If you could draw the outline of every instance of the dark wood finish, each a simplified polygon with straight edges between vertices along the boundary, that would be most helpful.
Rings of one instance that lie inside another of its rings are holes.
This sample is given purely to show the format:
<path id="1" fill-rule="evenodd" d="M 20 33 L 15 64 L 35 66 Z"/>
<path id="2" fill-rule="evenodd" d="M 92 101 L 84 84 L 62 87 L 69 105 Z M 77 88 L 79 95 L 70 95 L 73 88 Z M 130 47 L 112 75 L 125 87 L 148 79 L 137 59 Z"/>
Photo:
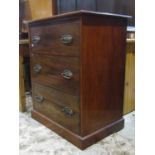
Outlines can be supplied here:
<path id="1" fill-rule="evenodd" d="M 44 84 L 45 85 L 68 93 L 74 95 L 79 95 L 79 59 L 76 57 L 66 57 L 68 58 L 61 56 L 41 55 L 40 55 L 32 54 L 31 59 L 31 71 L 32 81 L 33 81 Z M 60 74 L 66 69 L 68 69 L 73 73 L 73 77 L 70 79 L 66 79 Z M 35 65 L 37 65 L 37 64 L 41 65 L 42 69 L 41 68 L 40 72 L 35 72 L 34 69 Z"/>
<path id="2" fill-rule="evenodd" d="M 106 17 L 109 16 L 107 17 L 111 17 L 126 18 L 124 19 L 129 18 L 130 20 L 131 16 L 118 14 L 110 13 L 106 13 L 91 11 L 84 10 L 80 10 L 78 11 L 74 11 L 61 14 L 56 15 L 51 17 L 49 17 L 42 19 L 38 19 L 30 21 L 29 22 L 29 26 L 34 27 L 32 26 L 43 25 L 49 24 L 51 23 L 50 20 L 52 19 L 53 22 L 55 22 L 55 24 L 63 22 L 70 22 L 78 19 L 79 20 L 82 14 L 89 15 L 93 15 Z M 61 21 L 59 20 L 57 19 L 61 19 Z M 73 18 L 70 18 L 71 17 Z M 30 29 L 29 30 L 30 32 Z"/>
<path id="3" fill-rule="evenodd" d="M 40 37 L 40 41 L 34 45 L 32 41 L 31 40 L 32 44 L 30 45 L 34 48 L 32 48 L 33 52 L 40 53 L 57 55 L 74 56 L 78 56 L 79 46 L 80 42 L 79 38 L 80 24 L 78 20 L 73 20 L 73 21 L 66 23 L 59 22 L 61 23 L 50 25 L 52 24 L 43 25 L 32 28 L 34 27 L 32 27 L 30 31 L 31 31 L 32 36 L 36 36 Z M 63 35 L 71 35 L 73 38 L 72 44 L 66 45 L 61 41 L 61 39 Z"/>
<path id="4" fill-rule="evenodd" d="M 89 136 L 84 136 L 82 137 L 77 134 L 76 134 L 65 128 L 59 124 L 54 121 L 53 121 L 44 115 L 43 115 L 35 110 L 33 110 L 32 113 L 32 117 L 37 120 L 43 124 L 47 127 L 51 129 L 69 141 L 74 144 L 79 148 L 83 150 L 93 144 L 105 137 L 106 137 L 111 134 L 120 130 L 124 127 L 124 120 L 122 119 L 116 121 L 107 126 L 100 129 L 93 133 L 88 135 Z"/>
<path id="5" fill-rule="evenodd" d="M 29 44 L 27 43 L 25 44 L 19 44 L 19 55 L 22 56 L 29 57 Z"/>
<path id="6" fill-rule="evenodd" d="M 79 133 L 79 99 L 78 97 L 69 95 L 59 91 L 46 87 L 42 87 L 44 86 L 34 84 L 33 87 L 33 100 L 34 106 L 33 104 L 34 109 L 43 114 L 49 118 L 67 128 L 76 133 Z M 68 114 L 63 111 L 66 107 L 70 109 L 70 111 L 71 109 L 73 114 L 71 115 Z M 37 97 L 43 97 L 43 99 L 38 101 Z"/>
<path id="7" fill-rule="evenodd" d="M 77 11 L 70 14 L 65 14 L 44 19 L 33 21 L 29 23 L 30 37 L 31 42 L 33 37 L 32 29 L 38 33 L 48 27 L 56 28 L 56 29 L 59 34 L 57 26 L 62 23 L 69 23 L 74 20 L 78 20 L 78 29 L 74 29 L 75 33 L 79 33 L 75 39 L 79 40 L 78 49 L 79 50 L 77 55 L 61 55 L 58 48 L 53 48 L 57 54 L 43 52 L 47 50 L 46 49 L 39 54 L 35 54 L 35 50 L 30 45 L 31 55 L 31 67 L 33 86 L 34 109 L 32 113 L 32 117 L 44 124 L 80 148 L 83 149 L 97 141 L 123 128 L 123 102 L 124 80 L 126 34 L 127 16 L 123 16 L 111 14 L 105 14 L 87 11 Z M 68 69 L 73 72 L 71 79 L 65 79 L 61 74 L 64 69 Z M 54 31 L 54 29 L 43 37 L 45 42 L 51 40 L 47 37 Z M 61 50 L 67 50 L 63 53 L 70 51 L 60 46 Z M 64 114 L 64 113 L 70 116 L 70 121 Z M 69 107 L 63 109 L 63 113 L 60 109 L 65 106 Z M 38 52 L 42 48 L 39 44 L 38 46 Z M 34 68 L 35 64 L 39 64 L 39 67 Z M 73 115 L 73 111 L 75 111 L 75 115 Z M 64 28 L 64 35 L 66 32 Z M 39 27 L 43 27 L 41 28 L 37 29 Z"/>
<path id="8" fill-rule="evenodd" d="M 83 119 L 81 121 L 81 131 L 82 135 L 86 135 L 106 125 L 119 119 L 121 119 L 123 110 L 123 96 L 124 84 L 125 48 L 126 42 L 125 38 L 126 34 L 126 22 L 122 19 L 119 20 L 115 18 L 111 18 L 105 17 L 105 18 L 93 16 L 84 16 L 82 25 L 82 40 L 81 63 L 81 114 Z"/>
<path id="9" fill-rule="evenodd" d="M 45 98 L 49 101 L 50 101 L 59 105 L 71 107 L 75 112 L 79 112 L 79 103 L 80 99 L 79 96 L 74 96 L 52 88 L 44 86 L 34 82 L 33 85 L 33 94 L 35 95 L 44 96 L 44 98 Z"/>

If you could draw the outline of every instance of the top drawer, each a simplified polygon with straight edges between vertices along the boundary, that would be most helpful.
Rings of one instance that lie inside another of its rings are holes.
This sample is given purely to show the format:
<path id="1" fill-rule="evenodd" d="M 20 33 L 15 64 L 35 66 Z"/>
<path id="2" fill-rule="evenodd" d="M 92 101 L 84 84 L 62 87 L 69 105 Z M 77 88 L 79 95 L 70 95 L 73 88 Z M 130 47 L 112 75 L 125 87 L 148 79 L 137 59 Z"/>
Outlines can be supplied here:
<path id="1" fill-rule="evenodd" d="M 78 56 L 79 55 L 80 45 L 80 21 L 72 21 L 74 22 L 60 23 L 53 24 L 39 25 L 30 27 L 30 40 L 31 44 L 30 44 L 32 53 L 33 52 L 40 53 L 52 54 L 53 55 L 74 56 Z"/>

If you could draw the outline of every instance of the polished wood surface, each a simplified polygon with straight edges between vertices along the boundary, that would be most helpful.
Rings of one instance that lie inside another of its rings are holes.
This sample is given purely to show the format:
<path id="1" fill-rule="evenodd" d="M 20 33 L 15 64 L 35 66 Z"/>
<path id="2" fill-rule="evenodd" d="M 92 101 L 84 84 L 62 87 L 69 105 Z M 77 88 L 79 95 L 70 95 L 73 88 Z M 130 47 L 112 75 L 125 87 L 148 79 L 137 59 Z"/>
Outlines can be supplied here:
<path id="1" fill-rule="evenodd" d="M 120 130 L 124 127 L 124 119 L 121 119 L 114 122 L 109 125 L 99 129 L 91 134 L 82 137 L 77 134 L 76 134 L 73 132 L 72 132 L 60 124 L 50 119 L 44 115 L 35 110 L 33 110 L 32 113 L 32 117 L 40 122 L 63 137 L 75 145 L 79 148 L 83 150 L 90 146 L 91 145 L 108 136 L 111 134 L 116 132 Z"/>
<path id="2" fill-rule="evenodd" d="M 66 92 L 73 95 L 79 95 L 79 59 L 76 57 L 67 57 L 59 56 L 45 55 L 41 55 L 31 54 L 31 71 L 32 81 L 44 84 L 44 85 L 55 88 L 62 91 Z M 73 74 L 73 77 L 70 79 L 66 79 L 60 74 L 66 69 L 70 70 Z M 35 65 L 37 65 L 37 64 L 41 65 L 42 68 L 41 71 L 36 73 L 34 70 Z"/>
<path id="3" fill-rule="evenodd" d="M 36 44 L 33 44 L 33 49 L 32 47 L 33 52 L 38 53 L 57 55 L 72 56 L 78 56 L 79 54 L 79 46 L 80 42 L 79 37 L 80 27 L 80 23 L 78 20 L 74 20 L 66 23 L 62 22 L 58 22 L 58 23 L 53 25 L 49 24 L 45 25 L 40 25 L 37 27 L 31 28 L 30 30 L 30 34 L 31 32 L 32 36 L 38 36 L 40 37 L 40 41 Z M 64 35 L 71 35 L 73 39 L 72 43 L 68 45 L 65 45 L 61 40 Z"/>
<path id="4" fill-rule="evenodd" d="M 124 85 L 125 63 L 126 30 L 127 20 L 127 16 L 99 13 L 87 11 L 76 11 L 78 12 L 69 13 L 40 20 L 31 21 L 29 24 L 30 40 L 31 71 L 33 86 L 33 94 L 34 109 L 32 112 L 32 117 L 44 124 L 80 148 L 83 149 L 97 141 L 123 128 L 123 99 Z M 59 34 L 59 27 L 61 32 L 61 23 L 65 24 L 77 21 L 78 28 L 75 28 L 73 34 L 78 34 L 73 37 L 73 44 L 63 45 L 63 49 L 60 44 L 62 39 L 57 40 L 58 49 L 56 45 L 51 49 L 48 47 L 52 45 L 52 40 L 63 34 L 68 34 L 69 30 L 66 28 Z M 74 44 L 74 40 L 80 40 L 76 47 L 78 54 L 76 55 L 63 55 L 59 53 L 60 49 L 66 52 L 70 51 L 69 47 L 73 48 Z M 37 34 L 31 33 L 35 31 L 40 38 L 38 43 L 34 46 L 32 46 L 34 36 Z M 53 28 L 49 33 L 45 33 L 45 36 L 41 37 L 38 35 L 45 31 L 46 27 Z M 78 99 L 74 115 L 73 109 L 74 99 Z M 66 69 L 70 71 L 66 77 L 63 73 Z M 51 35 L 56 28 L 55 35 Z M 66 115 L 70 116 L 70 120 L 65 116 Z M 48 46 L 45 47 L 46 39 Z M 63 103 L 66 99 L 68 103 Z M 41 50 L 43 46 L 45 50 Z M 41 51 L 39 54 L 35 52 Z M 40 40 L 43 38 L 42 43 Z"/>
<path id="5" fill-rule="evenodd" d="M 72 111 L 79 112 L 79 103 L 80 99 L 79 96 L 74 96 L 67 93 L 65 93 L 56 89 L 50 88 L 52 87 L 47 87 L 34 82 L 33 85 L 33 92 L 34 96 L 38 95 L 45 96 L 43 97 L 47 99 L 47 100 L 59 105 L 62 105 L 70 107 L 74 110 Z"/>
<path id="6" fill-rule="evenodd" d="M 122 19 L 118 20 L 114 18 L 105 18 L 93 16 L 84 16 L 82 21 L 83 25 L 82 30 L 82 42 L 85 44 L 82 44 L 81 59 L 81 114 L 83 119 L 81 121 L 81 131 L 82 135 L 86 135 L 106 125 L 119 119 L 121 119 L 123 110 L 123 104 L 124 78 L 125 55 L 126 35 L 126 20 Z"/>
<path id="7" fill-rule="evenodd" d="M 78 97 L 72 96 L 67 94 L 67 95 L 54 89 L 47 88 L 42 86 L 39 86 L 34 84 L 33 87 L 33 99 L 34 103 L 33 105 L 34 109 L 43 114 L 49 118 L 67 128 L 76 133 L 79 133 L 79 108 Z M 70 115 L 64 111 L 66 109 L 64 108 L 68 108 L 71 110 L 72 114 Z M 38 100 L 39 97 L 43 97 L 43 99 L 42 100 Z"/>
<path id="8" fill-rule="evenodd" d="M 56 22 L 61 22 L 57 20 L 59 19 L 62 19 L 62 21 L 67 21 L 67 19 L 71 19 L 68 21 L 71 21 L 75 19 L 79 19 L 80 18 L 82 14 L 89 15 L 101 16 L 106 17 L 116 17 L 120 19 L 121 18 L 125 18 L 123 19 L 129 18 L 129 19 L 133 17 L 130 16 L 121 14 L 117 14 L 104 12 L 99 12 L 84 10 L 77 10 L 79 11 L 74 11 L 61 14 L 56 15 L 54 16 L 41 19 L 38 19 L 29 21 L 29 27 L 30 25 L 33 26 L 44 23 L 45 24 L 49 24 L 49 20 L 56 20 L 58 21 Z M 69 18 L 72 17 L 72 19 Z"/>

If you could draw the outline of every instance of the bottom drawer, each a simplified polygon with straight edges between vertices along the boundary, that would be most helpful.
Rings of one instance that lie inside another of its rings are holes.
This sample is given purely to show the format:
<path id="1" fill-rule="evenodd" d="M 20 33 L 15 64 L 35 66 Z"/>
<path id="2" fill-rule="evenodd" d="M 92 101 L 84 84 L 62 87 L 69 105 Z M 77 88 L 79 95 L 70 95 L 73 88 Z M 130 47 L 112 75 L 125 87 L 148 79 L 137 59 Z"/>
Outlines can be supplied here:
<path id="1" fill-rule="evenodd" d="M 46 87 L 43 86 L 35 83 L 32 84 L 33 94 L 33 108 L 37 111 L 39 112 L 56 122 L 68 129 L 76 133 L 79 133 L 79 97 L 75 96 L 72 96 L 59 91 L 52 88 Z"/>

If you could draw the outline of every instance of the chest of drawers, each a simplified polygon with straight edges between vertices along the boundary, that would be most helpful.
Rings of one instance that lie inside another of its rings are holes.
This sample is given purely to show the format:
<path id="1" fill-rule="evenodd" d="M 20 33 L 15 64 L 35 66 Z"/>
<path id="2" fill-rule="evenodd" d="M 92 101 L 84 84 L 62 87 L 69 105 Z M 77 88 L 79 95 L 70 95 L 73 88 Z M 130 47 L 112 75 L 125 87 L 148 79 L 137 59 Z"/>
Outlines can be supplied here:
<path id="1" fill-rule="evenodd" d="M 43 19 L 29 22 L 30 46 L 31 74 L 32 86 L 33 106 L 32 117 L 68 140 L 81 149 L 84 149 L 99 140 L 123 128 L 124 122 L 122 115 L 123 113 L 123 101 L 124 79 L 126 34 L 127 16 L 123 16 L 111 14 L 98 13 L 86 11 L 78 11 Z"/>

